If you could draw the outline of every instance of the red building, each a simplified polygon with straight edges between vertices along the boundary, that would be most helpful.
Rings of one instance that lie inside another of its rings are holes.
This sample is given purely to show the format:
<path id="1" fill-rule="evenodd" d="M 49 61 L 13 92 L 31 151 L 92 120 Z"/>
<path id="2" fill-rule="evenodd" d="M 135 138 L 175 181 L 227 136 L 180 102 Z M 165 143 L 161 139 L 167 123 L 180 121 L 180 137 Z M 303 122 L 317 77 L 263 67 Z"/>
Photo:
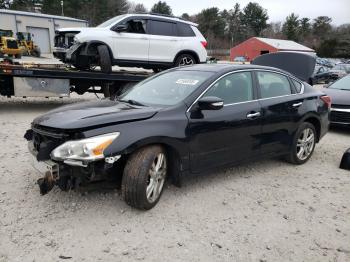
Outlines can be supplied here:
<path id="1" fill-rule="evenodd" d="M 307 52 L 312 53 L 316 52 L 312 49 L 302 45 L 290 40 L 273 39 L 265 38 L 253 37 L 249 39 L 230 49 L 230 60 L 233 61 L 237 57 L 245 57 L 249 61 L 253 60 L 256 57 L 263 54 L 276 52 L 283 51 L 288 51 Z"/>

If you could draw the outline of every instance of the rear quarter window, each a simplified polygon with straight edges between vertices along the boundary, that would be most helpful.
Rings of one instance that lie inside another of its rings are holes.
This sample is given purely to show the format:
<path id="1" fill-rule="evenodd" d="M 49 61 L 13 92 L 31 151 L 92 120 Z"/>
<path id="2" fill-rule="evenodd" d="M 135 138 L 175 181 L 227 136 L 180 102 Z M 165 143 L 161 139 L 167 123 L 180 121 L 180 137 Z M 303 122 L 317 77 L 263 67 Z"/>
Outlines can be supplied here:
<path id="1" fill-rule="evenodd" d="M 194 37 L 195 35 L 195 34 L 192 29 L 190 25 L 181 23 L 178 23 L 177 26 L 178 36 L 181 37 Z"/>
<path id="2" fill-rule="evenodd" d="M 294 86 L 297 93 L 300 93 L 302 89 L 302 84 L 299 82 L 293 79 L 291 79 L 292 82 Z"/>
<path id="3" fill-rule="evenodd" d="M 151 25 L 151 32 L 149 32 L 153 35 L 170 36 L 176 36 L 176 24 L 174 23 L 162 21 L 152 20 L 150 21 Z"/>

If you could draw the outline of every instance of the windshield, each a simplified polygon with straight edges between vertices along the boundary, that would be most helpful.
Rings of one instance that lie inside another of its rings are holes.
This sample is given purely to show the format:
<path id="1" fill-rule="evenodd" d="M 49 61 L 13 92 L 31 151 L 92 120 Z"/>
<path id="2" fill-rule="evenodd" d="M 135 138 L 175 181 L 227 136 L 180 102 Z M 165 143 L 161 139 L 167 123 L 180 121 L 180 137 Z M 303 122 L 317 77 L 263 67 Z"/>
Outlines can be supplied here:
<path id="1" fill-rule="evenodd" d="M 210 72 L 176 70 L 154 76 L 141 82 L 119 97 L 119 100 L 126 101 L 133 101 L 142 104 L 147 105 L 170 106 L 175 105 L 184 100 L 188 96 L 214 73 Z"/>
<path id="2" fill-rule="evenodd" d="M 127 15 L 121 15 L 117 16 L 108 20 L 101 24 L 96 27 L 100 27 L 102 28 L 104 27 L 108 27 L 112 25 L 116 22 L 120 20 L 121 19 Z"/>
<path id="3" fill-rule="evenodd" d="M 350 75 L 349 75 L 347 76 L 346 76 L 335 82 L 327 88 L 334 89 L 349 90 L 350 92 Z"/>

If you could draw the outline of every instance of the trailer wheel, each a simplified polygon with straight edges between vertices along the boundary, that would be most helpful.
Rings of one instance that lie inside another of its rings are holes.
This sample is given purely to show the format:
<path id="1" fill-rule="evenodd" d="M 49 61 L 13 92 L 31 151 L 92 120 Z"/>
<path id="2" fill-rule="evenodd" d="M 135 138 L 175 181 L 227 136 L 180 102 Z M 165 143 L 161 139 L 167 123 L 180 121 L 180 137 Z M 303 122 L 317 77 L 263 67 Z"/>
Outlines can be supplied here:
<path id="1" fill-rule="evenodd" d="M 105 98 L 107 98 L 111 97 L 110 86 L 110 84 L 109 83 L 105 83 L 101 85 L 101 88 L 103 92 Z"/>
<path id="2" fill-rule="evenodd" d="M 110 73 L 112 70 L 112 66 L 111 59 L 108 48 L 104 45 L 101 45 L 97 47 L 99 58 L 99 64 L 101 68 L 101 72 L 102 71 L 106 73 Z"/>

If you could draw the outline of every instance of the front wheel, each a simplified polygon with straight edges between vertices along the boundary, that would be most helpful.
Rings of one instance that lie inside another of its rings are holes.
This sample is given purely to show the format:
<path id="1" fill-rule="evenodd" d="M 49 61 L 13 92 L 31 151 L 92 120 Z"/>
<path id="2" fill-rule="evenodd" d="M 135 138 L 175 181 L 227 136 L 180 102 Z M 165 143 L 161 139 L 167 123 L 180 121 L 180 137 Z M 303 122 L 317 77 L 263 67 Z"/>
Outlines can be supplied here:
<path id="1" fill-rule="evenodd" d="M 167 173 L 167 158 L 165 150 L 160 146 L 150 146 L 140 149 L 132 154 L 126 164 L 122 180 L 122 196 L 126 203 L 136 208 L 144 210 L 148 210 L 154 207 L 160 199 L 163 189 Z"/>
<path id="2" fill-rule="evenodd" d="M 188 54 L 184 54 L 180 55 L 176 60 L 175 63 L 175 67 L 184 66 L 189 66 L 195 64 L 196 64 L 196 60 L 195 59 L 192 55 Z"/>
<path id="3" fill-rule="evenodd" d="M 309 159 L 312 155 L 315 147 L 316 141 L 316 132 L 315 128 L 311 123 L 305 122 L 300 125 L 300 126 L 297 131 L 293 140 L 293 142 L 290 154 L 287 157 L 287 161 L 293 164 L 297 164 L 298 165 L 303 164 L 309 160 Z"/>
<path id="4" fill-rule="evenodd" d="M 104 45 L 101 45 L 97 47 L 98 54 L 99 60 L 99 64 L 101 68 L 101 71 L 105 73 L 110 73 L 112 70 L 112 66 L 111 59 L 108 48 Z"/>

